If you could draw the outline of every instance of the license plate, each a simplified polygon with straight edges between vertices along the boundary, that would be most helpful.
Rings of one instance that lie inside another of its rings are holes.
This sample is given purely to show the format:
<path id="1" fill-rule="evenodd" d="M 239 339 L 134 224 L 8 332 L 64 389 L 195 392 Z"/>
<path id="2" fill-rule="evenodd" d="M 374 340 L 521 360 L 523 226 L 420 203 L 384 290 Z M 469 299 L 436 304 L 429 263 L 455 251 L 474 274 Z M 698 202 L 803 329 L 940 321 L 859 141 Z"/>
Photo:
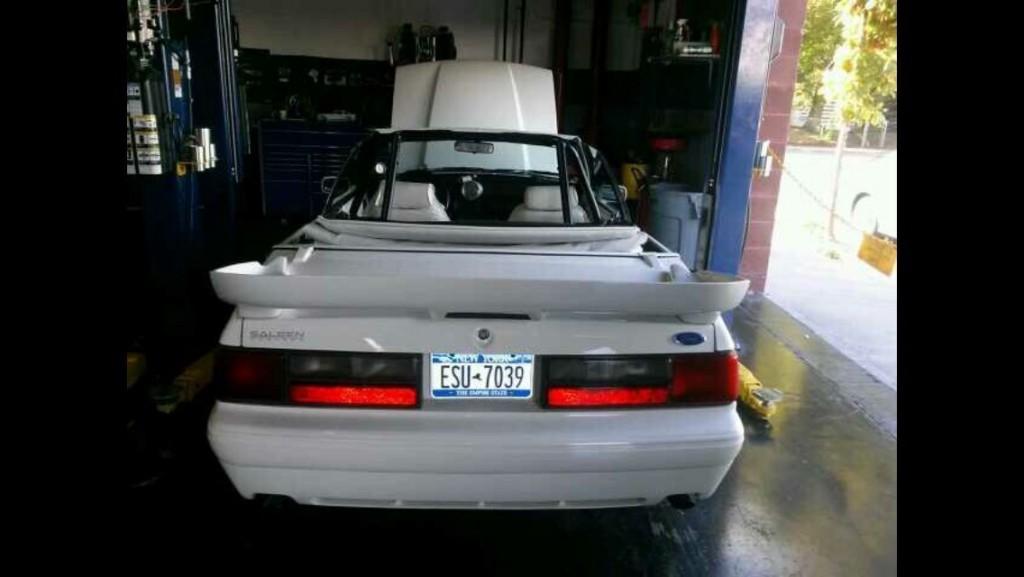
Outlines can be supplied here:
<path id="1" fill-rule="evenodd" d="M 534 354 L 525 354 L 431 353 L 431 397 L 438 399 L 465 398 L 504 398 L 527 399 L 532 397 Z"/>

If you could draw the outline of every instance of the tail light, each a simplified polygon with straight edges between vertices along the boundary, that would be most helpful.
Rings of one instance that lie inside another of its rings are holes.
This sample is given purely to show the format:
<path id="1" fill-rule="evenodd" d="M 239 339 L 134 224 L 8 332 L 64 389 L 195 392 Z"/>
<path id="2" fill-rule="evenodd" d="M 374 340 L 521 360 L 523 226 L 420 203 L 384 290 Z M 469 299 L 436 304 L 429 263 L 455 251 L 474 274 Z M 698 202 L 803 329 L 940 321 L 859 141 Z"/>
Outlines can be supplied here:
<path id="1" fill-rule="evenodd" d="M 581 357 L 546 359 L 545 364 L 545 378 L 547 406 L 554 408 L 608 407 L 726 404 L 735 401 L 739 391 L 738 360 L 734 351 L 717 353 L 706 353 L 671 356 L 595 358 Z"/>
<path id="2" fill-rule="evenodd" d="M 420 357 L 416 355 L 386 355 L 369 353 L 333 355 L 303 353 L 291 355 L 289 359 L 289 400 L 294 403 L 345 406 L 360 406 L 415 407 L 418 403 Z"/>
<path id="3" fill-rule="evenodd" d="M 217 354 L 215 369 L 216 384 L 219 397 L 235 400 L 280 401 L 282 397 L 284 378 L 284 356 L 276 352 L 222 349 Z"/>
<path id="4" fill-rule="evenodd" d="M 226 400 L 330 406 L 385 407 L 415 407 L 419 405 L 420 374 L 420 355 L 360 353 L 325 353 L 230 349 L 222 349 L 218 355 L 217 374 L 220 398 Z"/>
<path id="5" fill-rule="evenodd" d="M 289 390 L 289 397 L 291 401 L 301 404 L 309 404 L 351 406 L 367 406 L 409 407 L 417 405 L 417 394 L 415 388 L 402 386 L 353 386 L 342 384 L 303 384 L 292 384 Z"/>
<path id="6" fill-rule="evenodd" d="M 669 395 L 667 388 L 659 388 L 645 387 L 641 388 L 615 387 L 587 388 L 581 387 L 560 387 L 548 389 L 548 402 L 551 407 L 590 407 L 613 406 L 658 405 L 667 403 Z"/>
<path id="7" fill-rule="evenodd" d="M 738 357 L 734 351 L 724 353 L 700 354 L 678 356 L 673 359 L 673 375 L 671 387 L 671 398 L 678 402 L 693 404 L 705 404 L 728 403 L 736 400 L 739 393 L 739 368 Z"/>

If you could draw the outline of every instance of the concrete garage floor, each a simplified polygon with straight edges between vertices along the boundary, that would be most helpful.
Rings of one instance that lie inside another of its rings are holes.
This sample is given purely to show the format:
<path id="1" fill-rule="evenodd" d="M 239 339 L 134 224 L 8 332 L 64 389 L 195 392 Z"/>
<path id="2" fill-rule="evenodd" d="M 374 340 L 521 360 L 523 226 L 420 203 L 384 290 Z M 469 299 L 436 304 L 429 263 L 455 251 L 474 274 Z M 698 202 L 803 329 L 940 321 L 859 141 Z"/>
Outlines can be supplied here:
<path id="1" fill-rule="evenodd" d="M 363 565 L 376 573 L 433 568 L 449 573 L 516 575 L 888 575 L 896 573 L 897 445 L 895 434 L 895 392 L 871 378 L 765 298 L 752 298 L 730 315 L 743 360 L 766 385 L 784 390 L 786 397 L 769 428 L 744 413 L 748 441 L 716 495 L 683 513 L 670 508 L 537 512 L 460 512 L 254 507 L 238 498 L 205 444 L 205 419 L 210 403 L 194 405 L 173 420 L 168 431 L 177 454 L 167 475 L 153 485 L 129 491 L 129 531 L 133 553 L 155 560 L 194 555 L 324 564 L 344 570 Z"/>

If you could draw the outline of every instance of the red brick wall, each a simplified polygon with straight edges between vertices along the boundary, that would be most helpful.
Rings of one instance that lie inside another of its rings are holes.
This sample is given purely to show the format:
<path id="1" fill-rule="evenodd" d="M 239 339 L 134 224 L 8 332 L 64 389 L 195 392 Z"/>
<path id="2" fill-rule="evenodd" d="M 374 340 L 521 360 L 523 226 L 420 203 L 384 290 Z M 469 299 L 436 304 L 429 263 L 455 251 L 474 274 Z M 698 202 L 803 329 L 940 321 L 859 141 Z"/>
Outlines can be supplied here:
<path id="1" fill-rule="evenodd" d="M 759 130 L 759 140 L 771 140 L 770 148 L 784 161 L 796 72 L 807 0 L 778 0 L 778 17 L 785 22 L 785 34 L 781 53 L 769 70 L 763 113 Z M 751 280 L 751 292 L 764 292 L 781 171 L 774 165 L 769 177 L 763 178 L 755 175 L 752 181 L 750 196 L 750 219 L 739 273 Z"/>

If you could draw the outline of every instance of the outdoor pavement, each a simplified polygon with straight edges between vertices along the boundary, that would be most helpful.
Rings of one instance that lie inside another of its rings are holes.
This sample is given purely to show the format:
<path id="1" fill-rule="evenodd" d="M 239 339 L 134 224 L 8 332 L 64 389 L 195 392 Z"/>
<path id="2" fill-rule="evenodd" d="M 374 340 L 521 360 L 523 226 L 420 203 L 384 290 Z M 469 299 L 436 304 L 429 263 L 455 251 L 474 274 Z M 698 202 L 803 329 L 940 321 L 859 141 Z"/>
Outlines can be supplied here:
<path id="1" fill-rule="evenodd" d="M 888 386 L 897 389 L 897 270 L 889 278 L 856 257 L 860 234 L 840 222 L 836 224 L 840 243 L 826 241 L 828 212 L 812 200 L 805 187 L 827 202 L 832 180 L 829 150 L 804 147 L 787 148 L 785 159 L 786 170 L 782 176 L 766 285 L 765 295 Z M 872 182 L 892 185 L 891 189 L 879 192 L 894 199 L 896 184 L 896 151 L 860 150 L 847 150 L 841 179 L 864 181 L 864 174 L 870 172 Z"/>

